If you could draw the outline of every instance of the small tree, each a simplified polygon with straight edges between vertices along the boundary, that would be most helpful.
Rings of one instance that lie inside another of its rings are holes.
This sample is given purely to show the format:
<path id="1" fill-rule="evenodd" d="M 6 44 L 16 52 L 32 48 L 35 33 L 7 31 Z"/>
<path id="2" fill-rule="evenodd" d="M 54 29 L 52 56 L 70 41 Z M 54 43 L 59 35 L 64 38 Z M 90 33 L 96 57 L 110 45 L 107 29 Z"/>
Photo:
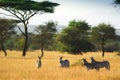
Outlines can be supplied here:
<path id="1" fill-rule="evenodd" d="M 38 2 L 36 2 L 32 0 L 0 0 L 0 8 L 6 11 L 7 11 L 12 14 L 11 16 L 16 18 L 18 19 L 23 23 L 24 27 L 24 33 L 19 27 L 19 29 L 25 38 L 24 37 L 25 41 L 24 45 L 23 54 L 21 55 L 25 56 L 26 54 L 26 53 L 28 46 L 28 28 L 27 26 L 29 22 L 29 19 L 35 15 L 35 14 L 40 13 L 40 14 L 47 13 L 53 13 L 54 11 L 54 7 L 58 6 L 58 5 L 57 3 L 53 3 L 48 1 Z M 7 15 L 9 14 L 4 14 Z"/>
<path id="2" fill-rule="evenodd" d="M 44 24 L 46 25 L 38 25 L 40 26 L 35 29 L 35 30 L 37 33 L 37 41 L 35 42 L 40 43 L 41 50 L 42 56 L 43 58 L 44 52 L 44 48 L 50 45 L 48 44 L 51 43 L 52 40 L 54 35 L 55 34 L 57 30 L 56 31 L 56 26 L 57 24 L 53 22 L 48 22 L 46 23 Z"/>
<path id="3" fill-rule="evenodd" d="M 105 44 L 106 40 L 111 39 L 113 39 L 115 36 L 115 29 L 109 24 L 102 23 L 97 26 L 92 28 L 91 34 L 91 38 L 92 42 L 96 43 L 101 45 L 102 51 L 102 57 L 104 57 L 105 48 Z"/>
<path id="4" fill-rule="evenodd" d="M 1 48 L 5 54 L 6 57 L 7 55 L 7 54 L 6 50 L 4 46 L 4 42 L 9 38 L 11 34 L 15 33 L 14 29 L 17 23 L 18 22 L 20 21 L 12 20 L 4 19 L 0 19 L 0 44 Z"/>
<path id="5" fill-rule="evenodd" d="M 72 20 L 74 21 L 70 21 L 68 27 L 64 29 L 63 30 L 61 33 L 59 38 L 61 43 L 62 43 L 63 51 L 67 51 L 67 52 L 75 54 L 80 54 L 78 53 L 82 54 L 82 52 L 90 51 L 93 47 L 93 45 L 87 40 L 88 36 L 88 30 L 90 30 L 90 26 L 84 21 L 80 21 Z"/>

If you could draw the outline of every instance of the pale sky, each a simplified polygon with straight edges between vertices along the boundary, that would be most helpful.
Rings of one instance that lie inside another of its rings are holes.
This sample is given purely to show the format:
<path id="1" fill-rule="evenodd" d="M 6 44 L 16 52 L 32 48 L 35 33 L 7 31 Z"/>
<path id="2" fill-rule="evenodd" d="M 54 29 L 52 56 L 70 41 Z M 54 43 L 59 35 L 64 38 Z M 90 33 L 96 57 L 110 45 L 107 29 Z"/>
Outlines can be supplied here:
<path id="1" fill-rule="evenodd" d="M 75 19 L 78 20 L 85 20 L 88 24 L 93 26 L 98 25 L 98 24 L 103 22 L 107 24 L 109 24 L 109 23 L 115 27 L 116 28 L 120 28 L 120 7 L 114 7 L 113 0 L 50 0 L 48 1 L 56 2 L 60 4 L 59 6 L 55 8 L 55 12 L 52 14 L 48 14 L 48 13 L 41 15 L 36 15 L 32 18 L 31 19 L 29 23 L 32 24 L 38 24 L 38 25 L 51 20 L 54 21 L 58 22 L 58 25 L 63 25 L 67 26 L 69 22 L 70 21 Z M 38 1 L 42 1 L 40 0 L 35 0 Z"/>
<path id="2" fill-rule="evenodd" d="M 118 7 L 114 7 L 113 1 L 115 0 L 50 0 L 48 1 L 59 3 L 60 5 L 55 8 L 55 12 L 51 14 L 52 13 L 47 13 L 40 15 L 38 14 L 32 17 L 29 22 L 30 25 L 39 25 L 52 20 L 53 21 L 57 22 L 59 26 L 60 25 L 67 26 L 69 22 L 70 21 L 75 19 L 78 20 L 85 20 L 89 25 L 94 26 L 98 25 L 98 24 L 103 22 L 107 24 L 111 24 L 114 28 L 119 29 L 120 29 L 120 6 Z M 38 1 L 45 1 L 43 0 L 35 0 Z"/>

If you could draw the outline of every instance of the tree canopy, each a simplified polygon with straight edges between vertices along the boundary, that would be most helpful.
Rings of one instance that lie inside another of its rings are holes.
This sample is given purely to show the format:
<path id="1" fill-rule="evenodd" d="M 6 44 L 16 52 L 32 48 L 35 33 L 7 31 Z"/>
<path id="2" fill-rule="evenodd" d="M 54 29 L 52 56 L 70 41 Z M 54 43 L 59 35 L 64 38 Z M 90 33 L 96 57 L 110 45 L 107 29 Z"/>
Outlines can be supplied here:
<path id="1" fill-rule="evenodd" d="M 59 5 L 57 3 L 53 3 L 49 1 L 38 2 L 30 0 L 0 0 L 0 7 L 4 9 L 6 8 L 6 11 L 8 9 L 12 9 L 18 11 L 19 10 L 26 11 L 30 10 L 31 11 L 37 11 L 35 12 L 40 11 L 41 11 L 44 12 L 42 11 L 47 12 L 52 12 L 50 13 L 54 12 L 54 8 L 53 10 L 54 6 L 55 6 Z"/>
<path id="2" fill-rule="evenodd" d="M 8 15 L 14 17 L 18 19 L 23 23 L 24 27 L 24 31 L 22 31 L 19 27 L 19 29 L 25 38 L 24 37 L 25 41 L 23 50 L 23 54 L 21 55 L 25 56 L 26 54 L 26 53 L 28 46 L 28 31 L 27 26 L 29 22 L 29 19 L 35 15 L 35 14 L 40 13 L 40 14 L 47 13 L 53 13 L 54 11 L 54 7 L 58 6 L 60 4 L 56 3 L 55 3 L 48 1 L 37 2 L 32 0 L 0 0 L 0 8 L 6 11 L 7 11 L 13 15 Z M 3 14 L 7 15 L 5 13 L 1 13 Z"/>
<path id="3" fill-rule="evenodd" d="M 104 48 L 106 40 L 115 38 L 115 29 L 109 24 L 102 23 L 97 26 L 92 28 L 91 33 L 91 38 L 92 42 L 96 43 L 97 44 L 101 45 L 102 50 L 103 52 L 102 56 L 104 57 L 104 54 L 105 48 Z"/>
<path id="4" fill-rule="evenodd" d="M 91 50 L 93 47 L 93 45 L 87 40 L 88 36 L 88 31 L 90 28 L 90 26 L 84 21 L 80 21 L 72 20 L 74 21 L 70 21 L 68 27 L 64 29 L 63 30 L 60 35 L 60 40 L 63 45 L 64 49 L 63 47 L 63 51 L 66 51 L 70 53 L 77 54 L 82 54 L 82 52 L 85 52 Z"/>
<path id="5" fill-rule="evenodd" d="M 46 49 L 49 48 L 50 45 L 48 44 L 51 44 L 53 40 L 53 36 L 54 36 L 57 30 L 56 31 L 56 26 L 57 24 L 51 21 L 49 22 L 47 22 L 43 25 L 39 25 L 39 26 L 35 28 L 35 30 L 37 34 L 36 38 L 37 36 L 37 41 L 35 42 L 38 42 L 40 46 L 42 55 L 41 58 L 43 56 L 44 52 L 43 51 L 45 47 Z"/>
<path id="6" fill-rule="evenodd" d="M 4 42 L 12 35 L 10 34 L 14 34 L 15 33 L 14 29 L 16 26 L 18 22 L 21 22 L 17 20 L 5 19 L 0 19 L 0 47 L 3 51 L 5 54 L 6 57 L 7 55 L 7 53 L 4 46 Z"/>
<path id="7" fill-rule="evenodd" d="M 97 43 L 101 43 L 101 39 L 104 38 L 105 40 L 114 38 L 115 36 L 115 30 L 110 24 L 100 23 L 100 24 L 92 28 L 91 32 L 92 40 L 93 41 L 97 41 Z"/>

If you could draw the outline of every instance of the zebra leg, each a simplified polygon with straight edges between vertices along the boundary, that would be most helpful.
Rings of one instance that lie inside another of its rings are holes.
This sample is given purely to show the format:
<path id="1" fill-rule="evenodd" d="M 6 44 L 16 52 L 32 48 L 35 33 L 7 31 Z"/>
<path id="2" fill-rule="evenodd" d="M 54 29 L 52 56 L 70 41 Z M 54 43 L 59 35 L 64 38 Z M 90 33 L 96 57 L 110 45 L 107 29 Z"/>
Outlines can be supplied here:
<path id="1" fill-rule="evenodd" d="M 87 71 L 89 71 L 89 68 L 87 66 Z"/>
<path id="2" fill-rule="evenodd" d="M 99 67 L 100 66 L 96 67 L 96 71 L 99 71 Z"/>
<path id="3" fill-rule="evenodd" d="M 107 68 L 107 70 L 110 70 L 110 65 L 108 65 Z"/>

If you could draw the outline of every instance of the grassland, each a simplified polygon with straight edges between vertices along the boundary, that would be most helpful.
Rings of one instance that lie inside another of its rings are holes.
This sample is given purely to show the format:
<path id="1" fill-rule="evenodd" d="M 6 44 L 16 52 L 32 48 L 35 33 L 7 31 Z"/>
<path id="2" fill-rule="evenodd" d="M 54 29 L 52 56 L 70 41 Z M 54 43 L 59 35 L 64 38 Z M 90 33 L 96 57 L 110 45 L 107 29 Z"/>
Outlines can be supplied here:
<path id="1" fill-rule="evenodd" d="M 101 57 L 101 53 L 99 52 L 91 52 L 81 55 L 72 55 L 65 53 L 64 54 L 59 52 L 53 52 L 55 51 L 48 52 L 46 51 L 44 56 L 42 59 L 42 67 L 39 69 L 36 68 L 36 63 L 37 57 L 40 53 L 39 51 L 29 52 L 28 51 L 26 57 L 22 57 L 20 51 L 6 51 L 8 52 L 8 56 L 6 58 L 3 54 L 3 52 L 0 52 L 0 80 L 120 80 L 120 56 L 117 56 L 115 52 L 113 53 L 106 53 L 104 58 Z M 98 60 L 106 60 L 110 61 L 111 68 L 110 70 L 102 69 L 101 68 L 99 72 L 95 71 L 97 70 L 93 70 L 87 71 L 86 69 L 82 64 L 81 60 L 82 58 L 86 58 L 89 62 L 91 56 Z M 67 68 L 60 68 L 59 60 L 59 56 L 64 56 L 63 60 L 64 59 L 69 59 L 71 64 L 70 68 L 66 69 Z"/>

